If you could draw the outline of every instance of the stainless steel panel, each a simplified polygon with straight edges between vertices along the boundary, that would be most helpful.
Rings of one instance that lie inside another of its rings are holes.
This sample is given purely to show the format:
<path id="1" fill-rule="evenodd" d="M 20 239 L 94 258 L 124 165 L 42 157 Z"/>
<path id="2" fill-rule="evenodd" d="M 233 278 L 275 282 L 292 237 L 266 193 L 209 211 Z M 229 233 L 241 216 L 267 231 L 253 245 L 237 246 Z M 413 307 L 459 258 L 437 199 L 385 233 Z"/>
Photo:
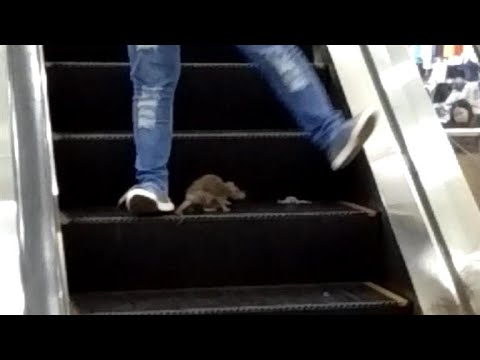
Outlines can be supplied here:
<path id="1" fill-rule="evenodd" d="M 6 54 L 6 45 L 0 45 L 0 295 L 0 315 L 20 315 L 24 313 L 25 297 L 21 275 L 20 262 L 20 242 L 17 225 L 17 206 L 15 194 L 13 146 L 11 140 L 11 121 Z"/>
<path id="2" fill-rule="evenodd" d="M 451 257 L 452 264 L 464 283 L 468 288 L 470 305 L 478 310 L 480 303 L 480 292 L 470 290 L 478 288 L 478 283 L 471 282 L 477 275 L 480 280 L 480 214 L 479 210 L 443 128 L 438 121 L 430 99 L 425 91 L 417 70 L 405 47 L 396 45 L 369 45 L 368 49 L 381 81 L 382 88 L 394 112 L 394 116 L 413 167 L 421 183 L 428 205 L 434 216 L 434 221 L 438 231 L 437 238 L 439 246 L 447 258 Z"/>
<path id="3" fill-rule="evenodd" d="M 351 45 L 329 45 L 328 48 L 352 112 L 358 113 L 368 106 L 374 105 L 380 110 L 381 118 L 378 127 L 365 147 L 367 157 L 394 233 L 407 266 L 423 314 L 467 314 L 469 310 L 462 298 L 445 254 L 439 244 L 419 194 L 406 157 L 402 150 L 390 121 L 391 115 L 377 92 L 377 85 L 369 72 L 361 46 Z M 385 81 L 393 87 L 400 82 L 419 77 L 411 62 L 398 64 L 385 73 Z M 405 77 L 404 68 L 409 70 Z M 398 73 L 403 75 L 397 80 Z M 411 137 L 416 134 L 407 134 Z"/>
<path id="4" fill-rule="evenodd" d="M 11 94 L 12 107 L 11 120 L 13 136 L 14 162 L 18 209 L 18 226 L 21 244 L 21 265 L 23 284 L 25 295 L 25 314 L 68 314 L 69 305 L 62 239 L 59 225 L 57 199 L 58 192 L 55 174 L 46 83 L 45 67 L 41 45 L 7 45 L 7 57 Z"/>

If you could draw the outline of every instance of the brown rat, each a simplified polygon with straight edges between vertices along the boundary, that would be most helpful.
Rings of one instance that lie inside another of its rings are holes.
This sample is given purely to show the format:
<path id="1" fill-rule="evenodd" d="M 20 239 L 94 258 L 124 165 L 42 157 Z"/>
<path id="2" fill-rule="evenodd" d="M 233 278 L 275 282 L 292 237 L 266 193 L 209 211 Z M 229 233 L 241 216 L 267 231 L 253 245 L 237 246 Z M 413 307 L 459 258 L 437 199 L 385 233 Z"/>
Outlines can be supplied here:
<path id="1" fill-rule="evenodd" d="M 218 210 L 225 212 L 231 211 L 228 207 L 232 203 L 228 200 L 242 200 L 246 198 L 246 194 L 242 191 L 232 182 L 224 182 L 223 179 L 215 175 L 209 174 L 200 178 L 193 182 L 186 192 L 185 200 L 176 211 L 176 215 L 182 215 L 187 208 L 194 207 L 201 207 L 204 212 L 215 212 Z"/>

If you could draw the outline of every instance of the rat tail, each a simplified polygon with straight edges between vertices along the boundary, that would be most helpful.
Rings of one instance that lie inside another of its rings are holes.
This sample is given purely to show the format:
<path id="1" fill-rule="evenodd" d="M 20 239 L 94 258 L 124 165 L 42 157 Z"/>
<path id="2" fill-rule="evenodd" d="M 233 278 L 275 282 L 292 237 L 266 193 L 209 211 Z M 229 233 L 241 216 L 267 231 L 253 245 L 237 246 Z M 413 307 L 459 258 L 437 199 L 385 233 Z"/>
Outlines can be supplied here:
<path id="1" fill-rule="evenodd" d="M 183 212 L 192 205 L 192 202 L 188 200 L 185 200 L 178 208 L 175 212 L 176 215 L 183 215 Z"/>

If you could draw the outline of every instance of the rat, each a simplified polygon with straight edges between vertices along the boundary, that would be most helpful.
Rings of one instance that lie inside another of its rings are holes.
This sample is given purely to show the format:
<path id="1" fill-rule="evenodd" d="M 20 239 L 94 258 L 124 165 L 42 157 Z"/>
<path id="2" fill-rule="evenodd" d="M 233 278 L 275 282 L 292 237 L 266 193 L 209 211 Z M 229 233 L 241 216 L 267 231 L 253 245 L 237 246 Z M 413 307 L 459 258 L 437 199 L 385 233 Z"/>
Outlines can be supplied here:
<path id="1" fill-rule="evenodd" d="M 186 192 L 185 201 L 180 206 L 175 213 L 178 215 L 183 215 L 183 213 L 187 208 L 194 207 L 201 207 L 204 212 L 215 212 L 220 209 L 224 212 L 230 212 L 228 206 L 232 204 L 229 200 L 242 200 L 246 198 L 246 193 L 242 191 L 231 181 L 225 182 L 218 176 L 212 174 L 208 174 L 200 178 L 193 182 Z"/>

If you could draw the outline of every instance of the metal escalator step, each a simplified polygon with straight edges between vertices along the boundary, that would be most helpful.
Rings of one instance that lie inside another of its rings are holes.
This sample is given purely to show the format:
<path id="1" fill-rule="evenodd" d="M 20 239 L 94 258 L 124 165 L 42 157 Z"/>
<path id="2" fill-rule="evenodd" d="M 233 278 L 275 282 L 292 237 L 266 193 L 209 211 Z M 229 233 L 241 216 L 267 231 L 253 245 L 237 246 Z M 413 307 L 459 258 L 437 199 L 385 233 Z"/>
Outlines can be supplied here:
<path id="1" fill-rule="evenodd" d="M 184 193 L 191 182 L 207 173 L 215 173 L 227 180 L 231 180 L 235 182 L 248 193 L 248 198 L 254 201 L 268 200 L 273 202 L 291 195 L 308 200 L 335 199 L 349 200 L 349 190 L 352 185 L 350 179 L 360 177 L 358 162 L 343 172 L 331 172 L 323 154 L 312 146 L 303 133 L 237 132 L 231 133 L 183 133 L 175 135 L 170 166 L 171 196 L 176 203 L 183 201 Z M 109 206 L 113 206 L 128 188 L 134 184 L 134 148 L 132 136 L 128 134 L 57 134 L 55 142 L 55 151 L 61 203 L 63 209 Z"/>
<path id="2" fill-rule="evenodd" d="M 110 62 L 121 62 L 128 61 L 127 45 L 110 45 L 44 45 L 45 49 L 45 54 L 47 61 L 87 61 Z M 221 62 L 230 63 L 243 61 L 243 57 L 238 52 L 233 45 L 181 45 L 182 62 Z M 309 59 L 313 61 L 313 50 L 312 45 L 299 45 L 306 54 Z"/>
<path id="3" fill-rule="evenodd" d="M 182 74 L 175 98 L 175 117 L 174 126 L 177 131 L 192 130 L 292 129 L 296 127 L 295 122 L 285 108 L 277 102 L 270 90 L 249 64 L 189 64 L 183 66 Z M 56 64 L 48 66 L 48 75 L 49 95 L 53 130 L 60 132 L 83 132 L 132 131 L 132 87 L 129 78 L 129 69 L 127 64 L 71 63 Z M 317 70 L 328 91 L 330 87 L 330 77 L 325 67 L 317 66 Z"/>
<path id="4" fill-rule="evenodd" d="M 100 291 L 112 291 L 240 285 L 249 285 L 351 281 L 364 281 L 374 278 L 376 265 L 379 260 L 379 245 L 380 217 L 369 212 L 358 210 L 342 203 L 315 203 L 308 205 L 297 206 L 266 203 L 237 203 L 232 208 L 232 213 L 186 216 L 182 222 L 177 216 L 166 216 L 139 218 L 133 217 L 121 210 L 109 209 L 87 209 L 64 212 L 69 221 L 63 228 L 70 286 L 73 292 Z"/>
<path id="5" fill-rule="evenodd" d="M 100 315 L 177 315 L 280 314 L 339 314 L 343 315 L 352 314 L 358 315 L 362 314 L 395 315 L 408 314 L 410 310 L 410 302 L 372 283 L 340 283 L 338 284 L 318 284 L 245 287 L 206 288 L 142 292 L 94 293 L 79 295 L 74 297 L 83 314 Z"/>
<path id="6" fill-rule="evenodd" d="M 375 314 L 404 313 L 408 302 L 364 281 L 382 281 L 382 215 L 359 205 L 371 204 L 372 181 L 365 156 L 360 156 L 348 169 L 335 173 L 331 172 L 324 156 L 309 143 L 306 135 L 295 131 L 295 123 L 251 66 L 238 57 L 234 49 L 218 45 L 184 46 L 182 72 L 175 103 L 175 132 L 170 168 L 170 195 L 176 204 L 183 200 L 184 191 L 193 180 L 207 173 L 215 173 L 238 184 L 248 195 L 247 201 L 235 203 L 228 214 L 186 215 L 182 222 L 174 215 L 136 218 L 113 206 L 134 182 L 134 147 L 132 135 L 131 104 L 132 91 L 124 45 L 55 45 L 46 47 L 48 83 L 61 207 L 64 212 L 63 234 L 70 290 L 83 313 L 136 314 L 247 314 L 280 313 Z M 337 107 L 341 104 L 328 66 L 317 65 L 316 69 Z M 280 205 L 276 201 L 289 196 L 314 202 L 306 206 Z"/>

